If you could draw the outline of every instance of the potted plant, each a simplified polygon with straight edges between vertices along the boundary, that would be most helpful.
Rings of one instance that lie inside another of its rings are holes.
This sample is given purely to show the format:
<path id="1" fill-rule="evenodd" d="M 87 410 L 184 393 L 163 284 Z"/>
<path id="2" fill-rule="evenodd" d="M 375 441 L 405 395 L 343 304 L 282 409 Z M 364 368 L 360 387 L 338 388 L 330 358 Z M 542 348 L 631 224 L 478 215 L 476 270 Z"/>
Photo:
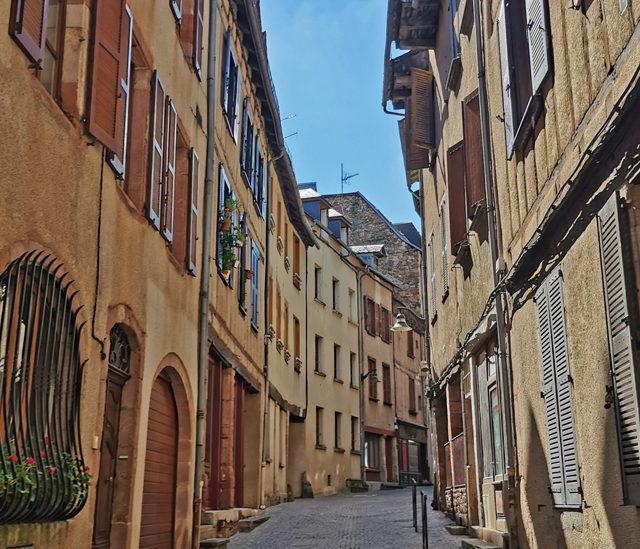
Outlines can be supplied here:
<path id="1" fill-rule="evenodd" d="M 234 244 L 234 237 L 231 232 L 223 232 L 220 243 L 221 243 L 221 265 L 222 275 L 227 279 L 233 267 L 237 258 L 236 251 Z"/>
<path id="2" fill-rule="evenodd" d="M 222 232 L 229 233 L 231 229 L 232 220 L 237 206 L 237 202 L 234 198 L 230 196 L 225 200 L 224 205 L 219 214 L 219 220 L 220 228 Z"/>

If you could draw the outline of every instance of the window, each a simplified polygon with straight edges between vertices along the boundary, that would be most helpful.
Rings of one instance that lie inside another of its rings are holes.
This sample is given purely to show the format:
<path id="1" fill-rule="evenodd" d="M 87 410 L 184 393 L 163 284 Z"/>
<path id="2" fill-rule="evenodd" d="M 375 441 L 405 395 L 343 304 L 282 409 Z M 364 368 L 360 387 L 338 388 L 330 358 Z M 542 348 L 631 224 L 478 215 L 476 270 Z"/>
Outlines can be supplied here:
<path id="1" fill-rule="evenodd" d="M 196 275 L 197 259 L 198 225 L 198 210 L 200 170 L 199 158 L 194 148 L 190 149 L 189 166 L 189 195 L 188 200 L 189 210 L 187 230 L 186 253 L 186 263 L 187 271 L 194 276 Z M 246 254 L 246 252 L 243 245 L 243 253 Z"/>
<path id="2" fill-rule="evenodd" d="M 413 333 L 412 331 L 408 331 L 406 332 L 407 336 L 407 357 L 411 358 L 415 358 L 414 345 L 413 337 Z"/>
<path id="3" fill-rule="evenodd" d="M 300 323 L 297 317 L 293 316 L 294 330 L 294 360 L 301 360 L 301 356 L 300 333 Z"/>
<path id="4" fill-rule="evenodd" d="M 638 306 L 634 281 L 635 275 L 631 262 L 625 260 L 633 255 L 627 246 L 632 242 L 629 226 L 636 221 L 637 214 L 632 210 L 626 217 L 622 212 L 619 195 L 615 191 L 598 215 L 598 222 L 603 278 L 604 282 L 607 326 L 608 330 L 612 378 L 615 397 L 614 402 L 617 412 L 616 421 L 622 470 L 624 503 L 631 505 L 640 505 L 640 442 L 639 437 L 640 427 L 638 395 L 638 377 L 635 327 L 637 327 Z"/>
<path id="5" fill-rule="evenodd" d="M 377 385 L 378 381 L 376 377 L 376 361 L 370 357 L 368 359 L 368 367 L 369 395 L 369 399 L 374 400 L 378 400 Z"/>
<path id="6" fill-rule="evenodd" d="M 283 338 L 284 346 L 285 350 L 289 351 L 289 311 L 288 304 L 285 300 L 284 307 L 284 331 Z"/>
<path id="7" fill-rule="evenodd" d="M 358 417 L 351 416 L 351 451 L 356 453 L 359 449 L 358 439 L 359 429 L 359 424 Z"/>
<path id="8" fill-rule="evenodd" d="M 289 226 L 287 222 L 285 220 L 284 225 L 284 255 L 287 259 L 289 256 Z"/>
<path id="9" fill-rule="evenodd" d="M 237 139 L 238 128 L 239 94 L 240 91 L 238 66 L 232 49 L 230 32 L 227 32 L 225 42 L 223 57 L 223 73 L 221 99 L 224 114 L 233 137 Z"/>
<path id="10" fill-rule="evenodd" d="M 241 154 L 240 161 L 242 177 L 249 186 L 253 180 L 253 171 L 255 166 L 254 161 L 255 135 L 254 127 L 249 110 L 249 98 L 245 97 L 243 101 L 243 112 L 241 138 Z"/>
<path id="11" fill-rule="evenodd" d="M 316 448 L 324 448 L 323 439 L 323 411 L 324 411 L 322 407 L 316 407 Z"/>
<path id="12" fill-rule="evenodd" d="M 83 465 L 77 400 L 81 395 L 83 353 L 80 348 L 79 307 L 73 304 L 74 296 L 66 275 L 62 276 L 62 264 L 44 252 L 28 252 L 11 263 L 0 276 L 0 370 L 2 374 L 2 420 L 0 424 L 0 478 L 12 476 L 17 482 L 4 485 L 2 496 L 6 506 L 0 516 L 0 524 L 22 522 L 25 516 L 42 523 L 70 519 L 81 511 L 86 501 L 89 482 L 82 480 Z M 16 479 L 16 467 L 28 467 L 33 459 L 31 481 Z M 74 482 L 75 490 L 69 490 L 70 482 Z"/>
<path id="13" fill-rule="evenodd" d="M 294 274 L 300 275 L 300 240 L 298 236 L 294 234 L 293 237 L 293 270 Z"/>
<path id="14" fill-rule="evenodd" d="M 282 204 L 280 200 L 281 199 L 278 199 L 277 204 L 277 235 L 280 237 L 282 234 Z"/>
<path id="15" fill-rule="evenodd" d="M 251 325 L 253 329 L 258 330 L 259 322 L 258 316 L 259 312 L 259 283 L 260 253 L 257 244 L 252 241 L 251 246 Z"/>
<path id="16" fill-rule="evenodd" d="M 350 386 L 354 388 L 359 388 L 358 379 L 358 372 L 357 355 L 351 351 L 350 356 Z"/>
<path id="17" fill-rule="evenodd" d="M 366 331 L 372 336 L 376 336 L 376 328 L 377 324 L 376 315 L 376 305 L 374 301 L 369 297 L 365 297 L 364 300 L 365 326 Z"/>
<path id="18" fill-rule="evenodd" d="M 369 433 L 365 433 L 365 454 L 364 459 L 366 468 L 371 469 L 380 469 L 380 451 L 379 436 Z"/>
<path id="19" fill-rule="evenodd" d="M 48 0 L 46 20 L 46 36 L 42 62 L 42 68 L 38 70 L 38 74 L 44 86 L 56 100 L 60 100 L 61 96 L 62 74 L 62 61 L 66 21 L 66 0 Z"/>
<path id="20" fill-rule="evenodd" d="M 314 348 L 315 352 L 314 354 L 315 358 L 315 373 L 323 373 L 322 362 L 322 337 L 317 335 L 315 337 L 315 344 Z"/>
<path id="21" fill-rule="evenodd" d="M 332 309 L 335 311 L 339 311 L 339 282 L 336 278 L 332 279 Z"/>
<path id="22" fill-rule="evenodd" d="M 525 2 L 507 2 L 503 0 L 500 6 L 497 20 L 502 82 L 502 89 L 506 146 L 508 159 L 512 155 L 516 142 L 533 116 L 533 110 L 535 106 L 535 96 L 540 93 L 543 81 L 550 72 L 550 60 L 551 54 L 548 28 L 547 0 L 532 0 Z"/>
<path id="23" fill-rule="evenodd" d="M 391 343 L 390 318 L 390 313 L 388 309 L 382 307 L 380 308 L 381 316 L 381 325 L 380 336 L 383 341 L 387 343 Z"/>
<path id="24" fill-rule="evenodd" d="M 218 215 L 217 244 L 216 257 L 218 268 L 223 271 L 227 271 L 231 274 L 227 277 L 226 282 L 231 287 L 233 278 L 232 274 L 234 267 L 235 260 L 234 255 L 234 245 L 233 236 L 236 222 L 235 215 L 235 211 L 232 207 L 235 200 L 234 194 L 232 193 L 230 184 L 226 176 L 224 169 L 220 163 L 219 170 L 219 187 L 218 202 L 219 210 Z M 225 226 L 222 219 L 233 209 L 229 226 Z"/>
<path id="25" fill-rule="evenodd" d="M 443 300 L 448 293 L 449 285 L 448 248 L 447 250 L 447 238 L 445 214 L 445 203 L 443 201 L 440 207 L 439 215 L 440 225 L 441 255 L 442 283 L 442 290 Z"/>
<path id="26" fill-rule="evenodd" d="M 429 280 L 429 289 L 432 321 L 436 318 L 437 314 L 436 291 L 435 257 L 434 244 L 434 235 L 431 233 L 428 240 L 428 258 Z"/>
<path id="27" fill-rule="evenodd" d="M 338 412 L 335 412 L 334 419 L 334 449 L 342 449 L 342 413 Z"/>
<path id="28" fill-rule="evenodd" d="M 355 306 L 355 291 L 349 288 L 348 293 L 349 315 L 349 319 L 352 323 L 357 321 L 356 317 Z"/>
<path id="29" fill-rule="evenodd" d="M 452 58 L 460 57 L 460 46 L 458 34 L 457 30 L 455 26 L 455 18 L 458 11 L 458 0 L 450 0 L 449 5 L 449 11 L 451 31 L 451 52 Z"/>
<path id="30" fill-rule="evenodd" d="M 389 365 L 382 363 L 383 377 L 383 400 L 384 404 L 388 405 L 392 405 L 392 398 L 391 375 L 391 369 Z"/>
<path id="31" fill-rule="evenodd" d="M 282 308 L 281 299 L 281 295 L 279 286 L 277 286 L 276 293 L 276 336 L 278 339 L 282 339 L 282 325 L 281 321 L 282 317 L 282 313 L 281 306 Z"/>
<path id="32" fill-rule="evenodd" d="M 268 282 L 268 322 L 269 328 L 273 328 L 273 280 L 270 275 Z"/>
<path id="33" fill-rule="evenodd" d="M 417 414 L 416 403 L 416 394 L 415 381 L 412 377 L 408 377 L 408 384 L 409 406 L 409 414 Z"/>
<path id="34" fill-rule="evenodd" d="M 238 260 L 239 264 L 238 275 L 238 297 L 239 307 L 243 314 L 246 312 L 246 298 L 247 276 L 252 277 L 251 265 L 247 270 L 247 247 L 248 249 L 247 239 L 248 233 L 246 225 L 246 214 L 242 214 L 240 217 L 239 230 L 243 236 L 244 240 L 238 252 Z"/>
<path id="35" fill-rule="evenodd" d="M 110 151 L 109 163 L 119 177 L 123 178 L 125 170 L 124 161 L 126 149 L 127 120 L 130 90 L 130 74 L 133 19 L 124 1 L 118 1 L 114 7 L 111 3 L 102 2 L 98 4 L 95 19 L 92 58 L 88 128 L 90 133 Z M 165 160 L 165 168 L 172 151 L 168 148 L 171 144 L 164 141 L 173 129 L 175 139 L 175 126 L 171 128 L 170 123 L 175 123 L 175 117 L 165 123 L 169 129 L 165 132 L 159 131 L 156 136 L 161 142 L 160 160 Z M 154 121 L 158 119 L 164 120 L 170 107 L 162 88 L 162 97 L 155 103 L 155 95 L 151 114 Z M 119 37 L 118 43 L 114 44 L 114 37 Z M 161 212 L 157 209 L 153 211 L 159 216 Z M 159 228 L 159 218 L 155 228 Z"/>
<path id="36" fill-rule="evenodd" d="M 340 357 L 341 349 L 340 345 L 334 344 L 333 363 L 333 376 L 334 380 L 341 380 L 340 363 Z"/>
<path id="37" fill-rule="evenodd" d="M 551 492 L 556 506 L 565 507 L 581 507 L 582 501 L 573 418 L 573 385 L 570 381 L 570 368 L 565 319 L 562 274 L 557 268 L 545 281 L 536 294 L 536 304 L 538 315 L 541 349 L 542 389 L 547 422 L 547 431 L 549 454 L 549 469 L 551 473 Z"/>
<path id="38" fill-rule="evenodd" d="M 314 295 L 315 299 L 322 300 L 322 268 L 316 265 L 314 271 L 315 275 L 314 280 L 315 285 L 314 288 Z"/>

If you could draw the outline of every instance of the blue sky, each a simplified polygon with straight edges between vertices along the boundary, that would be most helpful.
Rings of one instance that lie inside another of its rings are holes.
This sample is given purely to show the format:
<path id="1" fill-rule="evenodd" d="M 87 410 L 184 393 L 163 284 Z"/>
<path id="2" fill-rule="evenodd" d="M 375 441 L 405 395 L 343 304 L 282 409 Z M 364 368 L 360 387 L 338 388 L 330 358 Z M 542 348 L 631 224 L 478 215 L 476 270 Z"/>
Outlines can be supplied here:
<path id="1" fill-rule="evenodd" d="M 319 193 L 340 193 L 340 163 L 344 163 L 346 173 L 360 173 L 345 186 L 345 192 L 358 190 L 366 196 L 393 222 L 412 221 L 419 228 L 419 220 L 406 187 L 396 117 L 383 112 L 381 104 L 387 0 L 261 0 L 262 24 L 267 33 L 268 54 L 281 112 L 284 136 L 297 133 L 286 139 L 291 152 L 298 182 L 317 181 Z"/>

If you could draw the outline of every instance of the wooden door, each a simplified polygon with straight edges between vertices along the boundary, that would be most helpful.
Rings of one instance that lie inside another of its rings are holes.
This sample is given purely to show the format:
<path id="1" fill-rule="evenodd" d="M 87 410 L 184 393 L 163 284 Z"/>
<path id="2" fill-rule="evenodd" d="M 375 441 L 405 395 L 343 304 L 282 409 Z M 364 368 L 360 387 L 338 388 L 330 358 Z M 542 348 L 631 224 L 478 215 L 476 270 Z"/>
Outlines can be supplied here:
<path id="1" fill-rule="evenodd" d="M 235 507 L 243 507 L 244 491 L 244 425 L 243 421 L 245 389 L 243 381 L 236 375 L 235 381 L 236 395 L 235 419 L 234 448 L 234 470 L 235 474 L 234 493 L 234 503 Z"/>
<path id="2" fill-rule="evenodd" d="M 208 404 L 206 441 L 207 453 L 206 470 L 208 474 L 207 486 L 204 495 L 206 509 L 219 509 L 221 500 L 220 483 L 221 451 L 222 419 L 222 365 L 219 359 L 209 357 L 208 384 Z"/>
<path id="3" fill-rule="evenodd" d="M 178 422 L 175 398 L 169 381 L 162 373 L 154 383 L 151 394 L 147 438 L 140 541 L 139 548 L 172 549 L 174 545 L 174 538 L 176 472 L 178 441 Z"/>
<path id="4" fill-rule="evenodd" d="M 115 484 L 118 442 L 119 425 L 122 391 L 127 378 L 122 373 L 110 368 L 108 375 L 102 438 L 99 475 L 97 484 L 96 505 L 94 522 L 93 549 L 103 549 L 109 547 L 114 489 Z"/>
<path id="5" fill-rule="evenodd" d="M 386 478 L 387 482 L 393 482 L 393 465 L 392 461 L 393 451 L 393 439 L 389 437 L 385 437 L 385 451 L 386 473 Z"/>

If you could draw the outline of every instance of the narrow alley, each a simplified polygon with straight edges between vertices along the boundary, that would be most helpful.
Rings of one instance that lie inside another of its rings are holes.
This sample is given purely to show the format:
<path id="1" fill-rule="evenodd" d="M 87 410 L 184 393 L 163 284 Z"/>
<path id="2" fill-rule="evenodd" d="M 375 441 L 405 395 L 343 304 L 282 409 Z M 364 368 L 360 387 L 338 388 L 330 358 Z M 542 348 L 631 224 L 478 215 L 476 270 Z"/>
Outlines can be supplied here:
<path id="1" fill-rule="evenodd" d="M 285 548 L 378 549 L 391 548 L 414 549 L 422 548 L 421 532 L 415 533 L 412 524 L 411 490 L 407 489 L 374 491 L 358 494 L 344 493 L 332 496 L 296 500 L 268 508 L 270 520 L 251 532 L 235 534 L 229 545 L 231 549 L 280 549 Z M 460 538 L 450 535 L 444 527 L 452 522 L 440 512 L 432 510 L 429 505 L 428 528 L 430 549 L 451 549 L 460 547 Z M 432 487 L 418 487 L 427 493 L 431 503 Z M 418 522 L 420 520 L 419 497 L 418 499 Z"/>

